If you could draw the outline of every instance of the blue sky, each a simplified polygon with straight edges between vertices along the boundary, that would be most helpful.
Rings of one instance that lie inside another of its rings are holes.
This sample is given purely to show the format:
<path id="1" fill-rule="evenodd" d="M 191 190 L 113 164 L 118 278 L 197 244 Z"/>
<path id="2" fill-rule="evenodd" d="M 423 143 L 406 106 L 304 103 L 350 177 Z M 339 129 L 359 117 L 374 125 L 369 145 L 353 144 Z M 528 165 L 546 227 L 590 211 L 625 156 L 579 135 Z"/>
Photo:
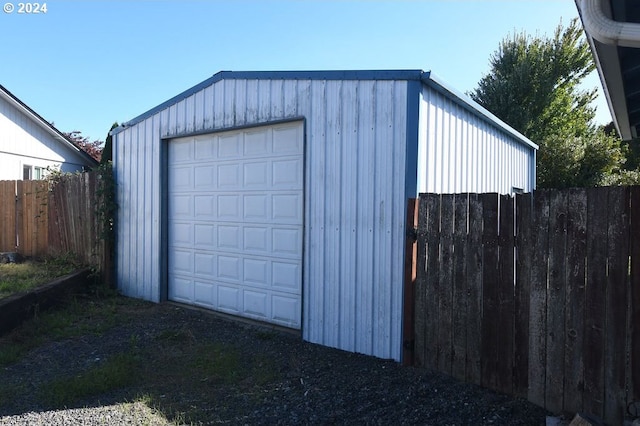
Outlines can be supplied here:
<path id="1" fill-rule="evenodd" d="M 489 58 L 504 37 L 522 31 L 532 35 L 551 35 L 560 21 L 566 24 L 578 14 L 573 0 L 488 0 L 410 1 L 406 0 L 284 1 L 221 1 L 138 0 L 120 1 L 46 1 L 47 13 L 36 14 L 17 14 L 18 1 L 0 0 L 3 5 L 8 2 L 17 8 L 12 13 L 0 12 L 0 83 L 62 131 L 79 130 L 91 139 L 104 139 L 111 124 L 129 120 L 220 71 L 360 69 L 428 69 L 459 92 L 471 91 L 489 68 Z M 603 97 L 599 94 L 597 121 L 603 123 L 612 120 Z M 588 81 L 588 87 L 600 86 L 595 73 Z"/>

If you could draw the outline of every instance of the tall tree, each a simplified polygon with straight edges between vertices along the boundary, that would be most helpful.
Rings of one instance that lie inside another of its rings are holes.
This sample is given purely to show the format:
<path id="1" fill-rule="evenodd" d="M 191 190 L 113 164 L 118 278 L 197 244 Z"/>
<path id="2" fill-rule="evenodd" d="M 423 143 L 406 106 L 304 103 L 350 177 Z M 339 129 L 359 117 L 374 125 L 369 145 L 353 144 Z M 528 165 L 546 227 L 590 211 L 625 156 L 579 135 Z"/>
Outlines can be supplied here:
<path id="1" fill-rule="evenodd" d="M 88 137 L 82 135 L 81 131 L 75 130 L 70 132 L 62 132 L 64 135 L 98 162 L 100 161 L 104 142 L 99 140 L 90 141 Z"/>
<path id="2" fill-rule="evenodd" d="M 469 96 L 539 145 L 538 164 L 538 187 L 596 186 L 612 182 L 611 176 L 619 173 L 625 162 L 625 150 L 618 138 L 605 132 L 594 124 L 595 109 L 590 105 L 597 95 L 596 89 L 582 90 L 580 86 L 585 77 L 595 69 L 591 53 L 578 20 L 574 19 L 565 29 L 561 23 L 556 29 L 552 38 L 534 37 L 522 33 L 503 39 L 498 49 L 490 58 L 490 72 L 481 79 L 477 87 Z"/>

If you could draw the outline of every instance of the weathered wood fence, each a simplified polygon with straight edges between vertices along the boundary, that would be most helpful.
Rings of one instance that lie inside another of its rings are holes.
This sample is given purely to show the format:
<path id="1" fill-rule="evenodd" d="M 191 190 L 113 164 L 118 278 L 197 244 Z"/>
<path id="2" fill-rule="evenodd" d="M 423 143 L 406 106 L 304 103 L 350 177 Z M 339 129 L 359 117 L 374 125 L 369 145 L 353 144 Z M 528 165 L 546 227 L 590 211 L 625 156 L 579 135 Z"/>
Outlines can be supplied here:
<path id="1" fill-rule="evenodd" d="M 417 271 L 415 291 L 415 364 L 441 371 L 466 381 L 525 398 L 556 413 L 563 411 L 592 413 L 610 424 L 621 424 L 629 403 L 640 400 L 640 187 L 610 187 L 604 188 L 538 191 L 513 197 L 494 194 L 469 194 L 451 195 L 421 194 L 419 201 Z"/>
<path id="2" fill-rule="evenodd" d="M 98 188 L 99 176 L 97 171 L 71 175 L 63 175 L 54 185 L 46 181 L 0 181 L 0 251 L 16 251 L 25 256 L 42 256 L 72 253 L 84 263 L 98 266 L 102 269 L 105 258 L 105 243 L 101 237 L 102 227 L 97 217 L 97 211 L 102 201 Z"/>

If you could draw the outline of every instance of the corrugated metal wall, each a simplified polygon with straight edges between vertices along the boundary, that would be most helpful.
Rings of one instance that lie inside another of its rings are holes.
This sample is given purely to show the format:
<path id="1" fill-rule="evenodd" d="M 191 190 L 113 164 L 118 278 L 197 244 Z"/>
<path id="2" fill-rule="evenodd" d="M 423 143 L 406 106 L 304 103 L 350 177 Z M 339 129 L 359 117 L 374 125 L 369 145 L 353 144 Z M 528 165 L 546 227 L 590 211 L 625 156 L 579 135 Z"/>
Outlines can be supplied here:
<path id="1" fill-rule="evenodd" d="M 114 143 L 114 161 L 118 187 L 117 282 L 124 294 L 155 301 L 161 300 L 162 262 L 161 184 L 164 172 L 161 165 L 161 140 L 204 130 L 218 130 L 285 119 L 304 117 L 306 121 L 305 180 L 305 233 L 303 291 L 303 337 L 311 342 L 386 358 L 400 359 L 405 201 L 405 168 L 407 117 L 407 81 L 340 80 L 224 79 L 202 89 L 117 134 Z"/>
<path id="2" fill-rule="evenodd" d="M 420 104 L 420 118 L 418 164 L 418 192 L 443 193 L 479 192 L 494 192 L 510 194 L 515 187 L 529 193 L 535 188 L 535 153 L 533 148 L 526 145 L 478 114 L 473 114 L 450 98 L 427 86 L 423 86 Z"/>

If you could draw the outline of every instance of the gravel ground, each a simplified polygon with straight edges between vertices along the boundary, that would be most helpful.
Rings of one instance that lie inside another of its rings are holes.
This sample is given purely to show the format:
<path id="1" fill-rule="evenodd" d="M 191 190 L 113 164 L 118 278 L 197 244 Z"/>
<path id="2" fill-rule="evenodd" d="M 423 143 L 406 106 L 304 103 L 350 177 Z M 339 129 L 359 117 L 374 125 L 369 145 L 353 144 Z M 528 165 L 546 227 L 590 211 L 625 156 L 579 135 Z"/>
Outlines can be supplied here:
<path id="1" fill-rule="evenodd" d="M 429 371 L 401 366 L 394 362 L 341 351 L 304 342 L 298 336 L 258 326 L 229 321 L 206 312 L 163 304 L 147 305 L 123 316 L 122 322 L 99 334 L 91 333 L 49 341 L 30 351 L 17 362 L 0 369 L 0 425 L 16 425 L 197 424 L 343 424 L 500 425 L 544 425 L 547 412 L 523 400 L 512 398 Z M 38 397 L 43 387 L 57 378 L 77 376 L 114 355 L 128 350 L 136 346 L 143 375 L 128 386 L 80 399 L 64 406 L 51 405 Z M 241 354 L 240 368 L 253 368 L 253 375 L 266 375 L 263 380 L 240 374 L 236 380 L 211 380 L 212 376 L 184 379 L 192 370 L 181 370 L 190 351 L 212 348 L 233 348 Z"/>

